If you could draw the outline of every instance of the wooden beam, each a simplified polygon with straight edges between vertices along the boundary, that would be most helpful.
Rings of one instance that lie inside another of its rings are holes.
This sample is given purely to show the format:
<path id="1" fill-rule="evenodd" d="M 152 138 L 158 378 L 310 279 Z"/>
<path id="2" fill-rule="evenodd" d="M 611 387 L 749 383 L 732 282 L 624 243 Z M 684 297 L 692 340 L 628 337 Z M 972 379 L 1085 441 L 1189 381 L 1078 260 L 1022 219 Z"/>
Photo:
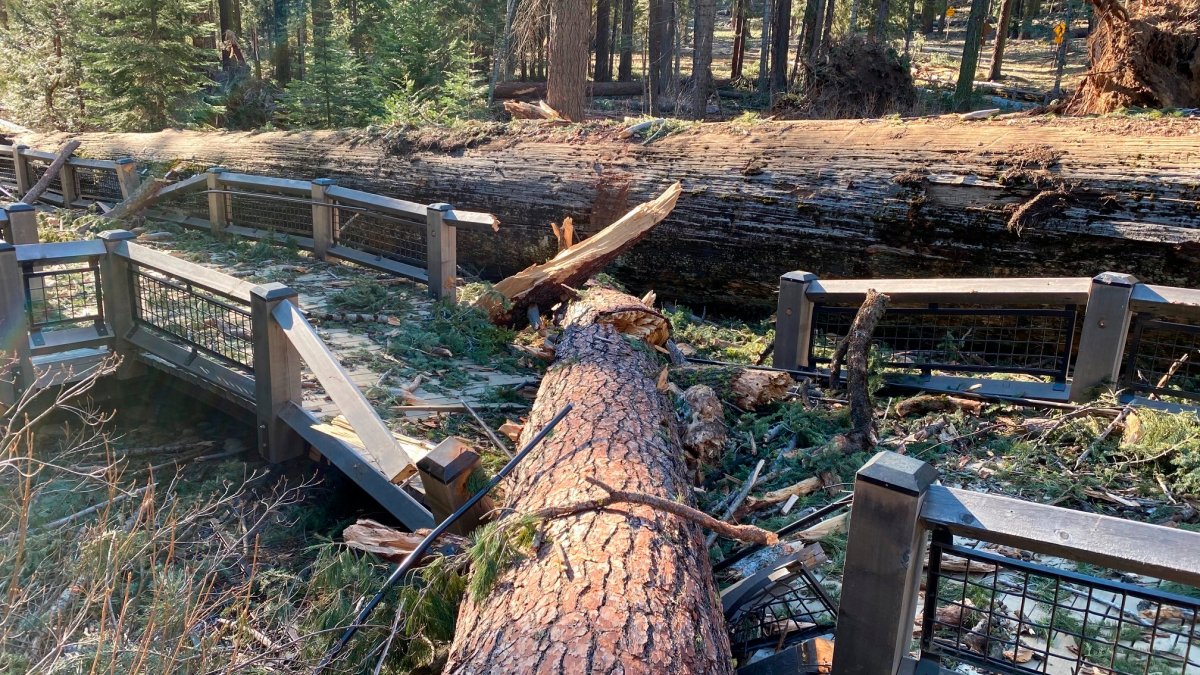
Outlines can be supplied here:
<path id="1" fill-rule="evenodd" d="M 1061 278 L 963 278 L 820 280 L 811 285 L 807 294 L 811 301 L 844 304 L 860 304 L 865 296 L 866 290 L 872 288 L 892 298 L 891 305 L 906 303 L 1017 304 L 1081 304 L 1086 303 L 1092 280 L 1084 276 Z"/>
<path id="2" fill-rule="evenodd" d="M 48 188 L 53 179 L 58 175 L 70 156 L 82 143 L 77 140 L 71 140 L 64 144 L 60 149 L 49 166 L 37 182 L 24 195 L 21 201 L 27 204 L 34 204 Z M 70 206 L 69 202 L 66 206 Z"/>
<path id="3" fill-rule="evenodd" d="M 415 464 L 421 457 L 410 457 L 378 415 L 370 403 L 351 380 L 349 375 L 293 302 L 284 301 L 277 304 L 272 311 L 272 315 L 284 333 L 363 442 L 364 447 L 381 471 L 393 481 L 402 480 L 416 472 Z"/>
<path id="4" fill-rule="evenodd" d="M 1072 375 L 1070 401 L 1078 402 L 1093 399 L 1094 390 L 1105 383 L 1116 383 L 1119 379 L 1125 344 L 1131 319 L 1130 300 L 1137 279 L 1131 275 L 1107 272 L 1095 277 L 1090 283 L 1090 288 L 1077 357 Z"/>
<path id="5" fill-rule="evenodd" d="M 921 517 L 927 527 L 942 526 L 957 535 L 1123 571 L 1146 575 L 1200 588 L 1200 533 L 1028 502 L 1007 497 L 938 486 L 930 487 L 921 510 Z M 856 491 L 855 502 L 855 519 L 861 515 Z"/>
<path id="6" fill-rule="evenodd" d="M 810 272 L 796 271 L 787 273 L 781 276 L 776 321 L 776 328 L 774 352 L 774 367 L 793 370 L 809 366 L 809 357 L 811 342 L 813 303 L 807 296 L 810 287 L 818 278 Z"/>
<path id="7" fill-rule="evenodd" d="M 299 436 L 280 418 L 280 412 L 289 404 L 299 404 L 302 399 L 300 353 L 279 322 L 273 319 L 275 312 L 282 307 L 294 307 L 298 293 L 280 283 L 268 283 L 251 289 L 251 313 L 253 332 L 255 398 L 257 409 L 260 453 L 267 461 L 275 463 L 301 456 L 303 451 Z"/>

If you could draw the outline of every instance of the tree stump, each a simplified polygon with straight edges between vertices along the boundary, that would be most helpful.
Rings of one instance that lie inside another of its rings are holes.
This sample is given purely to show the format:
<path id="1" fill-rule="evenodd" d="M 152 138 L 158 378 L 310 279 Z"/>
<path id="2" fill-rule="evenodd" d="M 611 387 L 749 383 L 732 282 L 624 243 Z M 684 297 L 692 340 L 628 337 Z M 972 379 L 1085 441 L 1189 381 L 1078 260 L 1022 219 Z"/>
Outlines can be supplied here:
<path id="1" fill-rule="evenodd" d="M 464 600 L 445 672 L 449 674 L 560 673 L 731 673 L 730 648 L 702 532 L 695 524 L 642 504 L 620 504 L 546 521 L 534 552 L 504 572 L 480 604 Z M 611 487 L 688 504 L 694 500 L 670 405 L 655 383 L 661 368 L 651 348 L 620 330 L 666 319 L 646 307 L 639 321 L 629 319 L 638 299 L 614 291 L 590 290 L 569 310 L 553 364 L 548 370 L 522 436 L 523 443 L 569 401 L 576 410 L 512 473 L 504 505 L 518 515 L 603 498 L 606 492 L 587 479 L 598 479 Z"/>

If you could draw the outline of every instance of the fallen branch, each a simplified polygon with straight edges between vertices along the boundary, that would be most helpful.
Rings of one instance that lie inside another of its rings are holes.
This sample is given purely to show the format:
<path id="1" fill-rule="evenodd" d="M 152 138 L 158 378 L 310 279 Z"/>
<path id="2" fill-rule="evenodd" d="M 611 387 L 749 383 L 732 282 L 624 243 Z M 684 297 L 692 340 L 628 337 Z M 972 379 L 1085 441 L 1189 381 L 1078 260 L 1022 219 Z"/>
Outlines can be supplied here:
<path id="1" fill-rule="evenodd" d="M 581 502 L 568 506 L 544 508 L 531 514 L 534 518 L 547 520 L 561 518 L 589 511 L 602 510 L 619 503 L 631 503 L 643 505 L 666 512 L 697 524 L 722 536 L 742 542 L 766 545 L 778 544 L 778 535 L 767 530 L 750 525 L 734 525 L 717 519 L 695 508 L 667 499 L 651 495 L 618 490 L 595 478 L 587 477 L 588 482 L 602 489 L 608 494 L 604 497 Z"/>
<path id="2" fill-rule="evenodd" d="M 550 106 L 545 101 L 539 100 L 535 103 L 529 103 L 511 100 L 503 102 L 504 109 L 515 119 L 521 119 L 544 120 L 556 122 L 566 122 L 562 115 Z"/>
<path id="3" fill-rule="evenodd" d="M 114 206 L 105 216 L 111 219 L 118 220 L 135 215 L 156 202 L 160 192 L 169 182 L 159 179 L 150 179 L 142 182 L 132 195 Z"/>
<path id="4" fill-rule="evenodd" d="M 846 338 L 839 343 L 831 362 L 830 386 L 837 384 L 843 358 L 847 366 L 847 389 L 850 402 L 852 430 L 845 435 L 841 450 L 848 453 L 870 450 L 878 442 L 874 426 L 874 411 L 870 400 L 868 366 L 868 355 L 872 337 L 878 323 L 884 314 L 889 297 L 872 289 L 868 289 L 864 301 L 855 316 Z"/>
<path id="5" fill-rule="evenodd" d="M 33 205 L 49 187 L 54 178 L 58 176 L 62 168 L 66 164 L 70 157 L 80 146 L 81 142 L 77 140 L 71 140 L 64 144 L 58 152 L 55 158 L 36 183 L 24 196 L 21 201 L 26 204 Z"/>
<path id="6" fill-rule="evenodd" d="M 765 460 L 759 460 L 754 469 L 748 477 L 735 497 L 728 505 L 726 509 L 722 515 L 721 522 L 726 522 L 735 514 L 750 492 L 758 481 L 761 472 L 765 465 Z M 714 544 L 719 533 L 715 530 L 710 533 L 706 539 L 706 547 L 709 548 Z M 753 447 L 753 437 L 750 435 L 750 442 Z"/>

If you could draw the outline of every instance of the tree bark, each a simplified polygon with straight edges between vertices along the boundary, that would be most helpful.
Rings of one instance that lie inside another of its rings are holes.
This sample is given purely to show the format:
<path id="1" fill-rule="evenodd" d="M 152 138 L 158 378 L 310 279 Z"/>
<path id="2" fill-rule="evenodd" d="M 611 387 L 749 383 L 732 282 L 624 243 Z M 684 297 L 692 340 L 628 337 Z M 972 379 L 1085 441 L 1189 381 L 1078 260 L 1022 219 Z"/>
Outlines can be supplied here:
<path id="1" fill-rule="evenodd" d="M 748 28 L 747 24 L 748 12 L 747 8 L 748 0 L 736 0 L 732 12 L 732 17 L 734 33 L 733 49 L 731 59 L 731 80 L 736 81 L 742 78 Z"/>
<path id="2" fill-rule="evenodd" d="M 291 58 L 288 33 L 289 11 L 289 0 L 274 0 L 273 4 L 272 25 L 272 63 L 274 70 L 274 80 L 281 85 L 286 85 L 291 79 Z"/>
<path id="3" fill-rule="evenodd" d="M 988 0 L 972 0 L 971 8 L 966 29 L 965 40 L 956 89 L 954 95 L 954 105 L 956 110 L 964 111 L 970 104 L 981 44 L 983 26 L 988 5 Z"/>
<path id="4" fill-rule="evenodd" d="M 597 0 L 596 4 L 597 10 L 595 23 L 596 27 L 595 36 L 595 56 L 594 81 L 599 82 L 611 81 L 611 75 L 609 53 L 609 25 L 611 17 L 611 0 Z"/>
<path id="5" fill-rule="evenodd" d="M 664 100 L 671 92 L 673 39 L 671 27 L 672 17 L 668 5 L 672 0 L 649 0 L 648 49 L 648 66 L 651 102 L 651 110 L 662 111 Z"/>
<path id="6" fill-rule="evenodd" d="M 550 61 L 547 82 L 547 103 L 568 120 L 583 121 L 585 111 L 588 62 L 588 35 L 590 27 L 590 0 L 552 0 L 549 57 Z"/>
<path id="7" fill-rule="evenodd" d="M 920 18 L 920 30 L 922 34 L 927 36 L 932 34 L 934 30 L 935 19 L 937 14 L 937 4 L 936 0 L 922 0 Z"/>
<path id="8" fill-rule="evenodd" d="M 712 85 L 712 77 L 711 68 L 716 8 L 715 0 L 695 0 L 695 21 L 692 68 L 693 78 L 693 88 L 691 100 L 691 114 L 694 119 L 705 119 L 708 98 Z"/>
<path id="9" fill-rule="evenodd" d="M 994 45 L 990 62 L 988 80 L 995 81 L 1001 79 L 1001 74 L 1004 51 L 1009 31 L 1008 27 L 1011 20 L 1011 13 L 1014 0 L 1001 0 L 1001 4 Z"/>
<path id="10" fill-rule="evenodd" d="M 832 35 L 832 28 L 836 5 L 836 0 L 825 0 L 825 9 L 824 24 L 822 29 L 817 56 L 819 58 L 828 55 L 830 47 Z"/>
<path id="11" fill-rule="evenodd" d="M 632 63 L 635 10 L 635 0 L 622 0 L 620 44 L 620 55 L 618 67 L 618 79 L 622 82 L 632 81 Z"/>
<path id="12" fill-rule="evenodd" d="M 494 94 L 495 98 L 500 100 L 511 99 L 533 101 L 546 98 L 546 82 L 505 82 L 497 84 Z M 592 97 L 614 97 L 637 96 L 644 95 L 646 88 L 645 82 L 639 81 L 627 82 L 589 82 L 586 86 L 586 95 Z"/>
<path id="13" fill-rule="evenodd" d="M 803 41 L 798 48 L 797 61 L 802 61 L 802 55 L 807 55 L 811 58 L 815 55 L 822 22 L 823 7 L 822 0 L 807 0 L 804 9 L 802 29 Z"/>
<path id="14" fill-rule="evenodd" d="M 598 479 L 613 489 L 690 505 L 693 495 L 675 426 L 673 408 L 655 385 L 660 366 L 647 348 L 637 348 L 621 337 L 621 322 L 613 320 L 609 308 L 644 312 L 648 319 L 663 320 L 632 296 L 596 288 L 570 307 L 555 359 L 543 380 L 523 435 L 523 443 L 569 401 L 575 409 L 511 476 L 505 506 L 517 514 L 560 512 L 573 514 L 545 521 L 537 549 L 502 573 L 488 594 L 477 604 L 468 597 L 461 609 L 445 672 L 449 675 L 489 674 L 694 673 L 731 673 L 731 654 L 702 531 L 695 524 L 657 507 L 635 502 L 574 513 L 571 507 L 589 500 L 602 500 L 611 494 L 587 479 Z"/>
<path id="15" fill-rule="evenodd" d="M 792 0 L 774 0 L 772 33 L 771 70 L 771 92 L 787 92 L 788 58 L 790 44 Z"/>
<path id="16" fill-rule="evenodd" d="M 1042 276 L 1091 276 L 1109 269 L 1134 274 L 1147 283 L 1200 287 L 1200 233 L 1193 176 L 1200 175 L 1200 140 L 1187 120 L 1162 120 L 1130 127 L 1127 120 L 1014 118 L 965 124 L 938 119 L 868 124 L 858 120 L 767 122 L 745 127 L 711 123 L 648 143 L 599 131 L 582 138 L 548 129 L 478 139 L 473 146 L 455 140 L 345 132 L 210 133 L 181 131 L 141 134 L 20 135 L 14 140 L 39 149 L 56 148 L 71 137 L 79 138 L 88 156 L 227 167 L 234 171 L 305 179 L 330 176 L 342 185 L 425 203 L 450 202 L 458 208 L 492 212 L 502 221 L 499 235 L 458 231 L 459 260 L 494 280 L 555 255 L 548 224 L 573 216 L 578 239 L 592 235 L 635 204 L 648 200 L 679 179 L 685 188 L 674 211 L 644 241 L 616 261 L 611 271 L 637 293 L 653 287 L 663 299 L 685 299 L 689 305 L 749 311 L 772 307 L 780 273 L 801 267 L 827 278 Z M 1007 229 L 1012 210 L 1036 197 L 1047 177 L 1071 186 L 1069 204 L 1042 216 L 1018 236 Z M 1027 165 L 1039 155 L 1049 166 L 1045 173 Z"/>
<path id="17" fill-rule="evenodd" d="M 763 11 L 759 61 L 758 90 L 763 93 L 768 92 L 769 82 L 769 71 L 770 63 L 769 59 L 771 44 L 770 35 L 772 30 L 771 26 L 773 14 L 772 9 L 772 3 L 778 0 L 763 0 Z"/>
<path id="18" fill-rule="evenodd" d="M 872 41 L 877 41 L 881 39 L 886 39 L 887 33 L 887 26 L 891 9 L 890 0 L 877 0 L 875 16 L 871 24 L 868 35 L 868 39 Z"/>

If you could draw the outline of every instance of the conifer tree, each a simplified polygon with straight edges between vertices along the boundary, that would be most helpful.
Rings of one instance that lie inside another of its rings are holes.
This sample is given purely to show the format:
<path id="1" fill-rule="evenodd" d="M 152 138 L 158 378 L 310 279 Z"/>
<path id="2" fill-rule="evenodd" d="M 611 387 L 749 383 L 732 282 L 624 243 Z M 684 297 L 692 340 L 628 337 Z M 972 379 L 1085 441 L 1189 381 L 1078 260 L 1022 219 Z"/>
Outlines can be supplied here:
<path id="1" fill-rule="evenodd" d="M 215 66 L 216 53 L 193 46 L 193 38 L 211 35 L 214 28 L 210 23 L 198 23 L 194 20 L 208 9 L 208 0 L 92 0 L 94 33 L 89 41 L 85 70 L 85 84 L 97 124 L 115 130 L 157 130 L 174 124 L 200 121 L 213 111 L 203 97 L 205 88 L 210 82 L 206 70 Z"/>
<path id="2" fill-rule="evenodd" d="M 32 126 L 66 129 L 77 128 L 83 124 L 86 113 L 82 85 L 82 57 L 80 40 L 87 22 L 80 0 L 25 0 L 19 3 L 7 3 L 6 27 L 0 27 L 0 105 L 14 121 Z"/>

